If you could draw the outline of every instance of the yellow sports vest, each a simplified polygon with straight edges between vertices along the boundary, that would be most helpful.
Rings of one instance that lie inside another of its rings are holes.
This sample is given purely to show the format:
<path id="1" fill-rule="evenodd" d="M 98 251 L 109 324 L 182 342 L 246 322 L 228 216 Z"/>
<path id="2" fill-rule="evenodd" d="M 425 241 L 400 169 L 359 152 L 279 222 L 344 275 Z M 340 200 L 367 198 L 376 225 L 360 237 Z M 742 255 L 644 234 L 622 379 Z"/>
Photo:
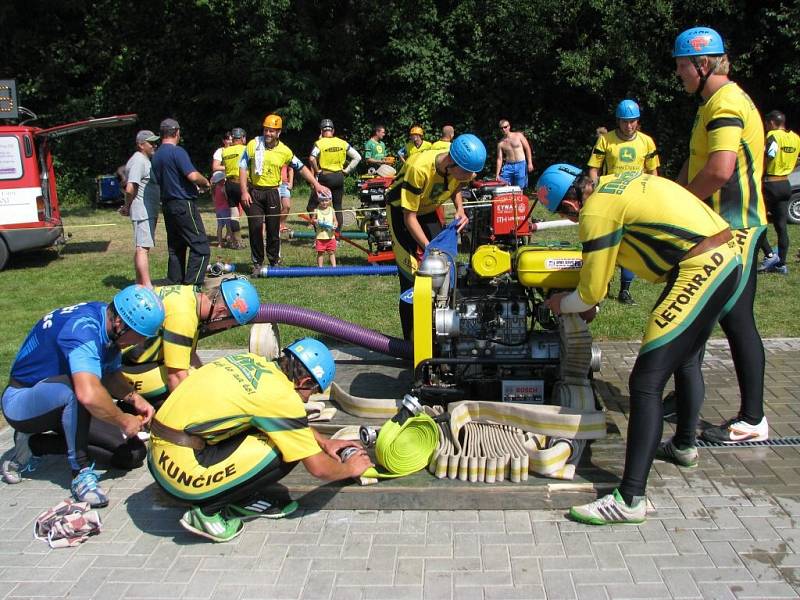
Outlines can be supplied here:
<path id="1" fill-rule="evenodd" d="M 774 142 L 777 147 L 777 152 L 773 158 L 766 156 L 765 174 L 772 176 L 785 176 L 792 172 L 797 162 L 800 145 L 800 137 L 795 132 L 779 129 L 768 131 L 766 145 L 766 151 L 769 152 L 771 146 Z"/>
<path id="2" fill-rule="evenodd" d="M 242 154 L 245 149 L 245 144 L 235 144 L 222 149 L 222 162 L 225 169 L 226 178 L 239 178 L 239 163 Z"/>
<path id="3" fill-rule="evenodd" d="M 438 140 L 431 145 L 430 149 L 435 150 L 441 150 L 448 151 L 450 150 L 451 142 L 442 140 Z"/>
<path id="4" fill-rule="evenodd" d="M 348 147 L 348 143 L 340 138 L 336 137 L 322 137 L 317 140 L 314 145 L 319 150 L 318 163 L 322 170 L 338 172 L 342 170 L 344 166 Z"/>
<path id="5" fill-rule="evenodd" d="M 263 148 L 263 162 L 261 175 L 256 172 L 256 159 L 257 145 L 260 139 L 259 137 L 249 141 L 247 145 L 246 150 L 249 162 L 248 169 L 250 182 L 254 185 L 262 187 L 278 187 L 281 183 L 281 168 L 291 162 L 294 155 L 292 151 L 282 142 L 278 141 L 277 145 L 273 149 Z"/>

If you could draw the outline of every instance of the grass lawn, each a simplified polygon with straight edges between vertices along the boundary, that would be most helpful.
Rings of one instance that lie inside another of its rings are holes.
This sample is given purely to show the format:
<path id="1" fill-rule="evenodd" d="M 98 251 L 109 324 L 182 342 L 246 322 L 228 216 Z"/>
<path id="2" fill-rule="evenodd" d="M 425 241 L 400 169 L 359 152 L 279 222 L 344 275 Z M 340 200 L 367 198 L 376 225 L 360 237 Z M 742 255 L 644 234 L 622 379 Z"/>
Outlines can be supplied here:
<path id="1" fill-rule="evenodd" d="M 114 209 L 64 209 L 64 222 L 71 239 L 60 253 L 51 250 L 14 256 L 6 270 L 0 273 L 0 311 L 5 316 L 0 322 L 0 386 L 4 386 L 11 363 L 22 341 L 32 325 L 51 309 L 89 300 L 109 301 L 118 290 L 133 282 L 132 233 L 129 218 L 120 216 Z M 321 311 L 394 336 L 401 335 L 397 310 L 398 283 L 396 276 L 376 277 L 254 279 L 263 301 L 292 304 Z M 760 275 L 756 312 L 759 329 L 764 337 L 800 337 L 800 326 L 793 317 L 800 264 L 791 258 L 789 276 Z M 607 301 L 591 328 L 596 339 L 639 339 L 647 315 L 662 286 L 636 280 L 631 291 L 638 304 L 627 308 L 612 300 Z M 284 242 L 282 251 L 285 265 L 316 265 L 312 239 Z M 238 328 L 201 341 L 203 347 L 247 347 L 248 328 Z M 166 274 L 166 236 L 160 220 L 156 240 L 157 246 L 151 253 L 151 273 L 156 282 Z M 212 260 L 220 259 L 237 265 L 238 272 L 249 275 L 249 250 L 216 249 L 212 245 Z M 365 253 L 347 244 L 340 244 L 337 259 L 340 265 L 366 265 Z M 577 229 L 571 228 L 543 233 L 539 239 L 577 241 Z M 207 195 L 201 202 L 206 229 L 211 236 L 216 233 L 213 209 Z M 281 335 L 283 343 L 312 332 L 281 325 Z M 301 188 L 293 194 L 293 212 L 304 210 L 307 192 Z M 790 225 L 793 258 L 800 246 L 798 228 Z M 312 231 L 293 215 L 288 224 L 297 231 Z M 345 206 L 357 206 L 356 197 L 346 197 Z M 611 288 L 616 295 L 619 283 L 616 279 Z M 771 229 L 770 240 L 776 240 Z"/>

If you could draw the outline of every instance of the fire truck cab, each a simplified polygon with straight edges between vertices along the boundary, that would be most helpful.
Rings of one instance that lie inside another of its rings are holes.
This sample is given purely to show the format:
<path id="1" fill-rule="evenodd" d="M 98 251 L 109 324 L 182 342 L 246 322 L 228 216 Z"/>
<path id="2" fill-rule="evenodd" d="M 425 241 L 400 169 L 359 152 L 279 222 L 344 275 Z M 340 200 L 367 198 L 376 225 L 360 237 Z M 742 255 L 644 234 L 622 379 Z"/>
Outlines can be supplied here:
<path id="1" fill-rule="evenodd" d="M 59 208 L 51 146 L 51 140 L 64 135 L 99 127 L 112 127 L 136 121 L 135 113 L 82 121 L 48 128 L 17 124 L 0 124 L 0 270 L 4 269 L 11 255 L 22 251 L 46 248 L 66 242 Z M 19 119 L 14 80 L 0 80 L 0 118 L 7 122 Z"/>

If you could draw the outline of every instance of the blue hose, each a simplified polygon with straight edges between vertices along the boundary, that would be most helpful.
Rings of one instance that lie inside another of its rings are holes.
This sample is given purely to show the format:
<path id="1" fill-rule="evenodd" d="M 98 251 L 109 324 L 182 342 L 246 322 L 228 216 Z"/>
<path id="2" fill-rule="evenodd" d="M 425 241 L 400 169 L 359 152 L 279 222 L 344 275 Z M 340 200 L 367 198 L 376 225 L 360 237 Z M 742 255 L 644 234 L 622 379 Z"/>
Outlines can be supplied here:
<path id="1" fill-rule="evenodd" d="M 393 275 L 397 274 L 397 269 L 396 265 L 383 266 L 361 266 L 313 267 L 263 267 L 260 272 L 260 277 L 327 277 L 361 275 Z"/>

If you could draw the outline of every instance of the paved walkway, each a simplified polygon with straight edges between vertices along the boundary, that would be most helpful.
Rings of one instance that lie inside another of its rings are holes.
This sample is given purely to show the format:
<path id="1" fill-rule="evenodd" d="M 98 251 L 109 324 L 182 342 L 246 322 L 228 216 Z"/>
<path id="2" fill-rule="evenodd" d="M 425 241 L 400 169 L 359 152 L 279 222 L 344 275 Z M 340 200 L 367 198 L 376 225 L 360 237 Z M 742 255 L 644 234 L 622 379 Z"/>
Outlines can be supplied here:
<path id="1" fill-rule="evenodd" d="M 45 543 L 31 539 L 35 515 L 65 496 L 68 479 L 59 460 L 48 458 L 32 479 L 16 486 L 0 485 L 0 598 L 14 598 L 217 598 L 223 600 L 279 598 L 364 599 L 419 598 L 443 599 L 548 598 L 796 598 L 800 587 L 800 453 L 797 447 L 701 450 L 701 467 L 685 472 L 658 462 L 651 475 L 649 495 L 653 510 L 642 526 L 590 527 L 566 521 L 561 510 L 499 511 L 316 511 L 281 521 L 252 522 L 233 543 L 217 545 L 200 541 L 179 528 L 180 507 L 164 502 L 145 468 L 127 474 L 107 473 L 106 485 L 113 501 L 103 512 L 104 532 L 78 548 L 50 551 Z M 773 436 L 797 435 L 800 430 L 800 340 L 768 340 L 766 408 Z M 624 433 L 627 410 L 626 381 L 638 345 L 625 343 L 604 343 L 604 369 L 597 379 L 613 420 Z M 708 397 L 703 416 L 712 423 L 734 413 L 739 400 L 725 342 L 712 342 L 706 357 Z M 593 453 L 593 460 L 613 473 L 621 472 L 622 448 Z M 11 447 L 10 430 L 0 432 L 0 450 Z"/>

